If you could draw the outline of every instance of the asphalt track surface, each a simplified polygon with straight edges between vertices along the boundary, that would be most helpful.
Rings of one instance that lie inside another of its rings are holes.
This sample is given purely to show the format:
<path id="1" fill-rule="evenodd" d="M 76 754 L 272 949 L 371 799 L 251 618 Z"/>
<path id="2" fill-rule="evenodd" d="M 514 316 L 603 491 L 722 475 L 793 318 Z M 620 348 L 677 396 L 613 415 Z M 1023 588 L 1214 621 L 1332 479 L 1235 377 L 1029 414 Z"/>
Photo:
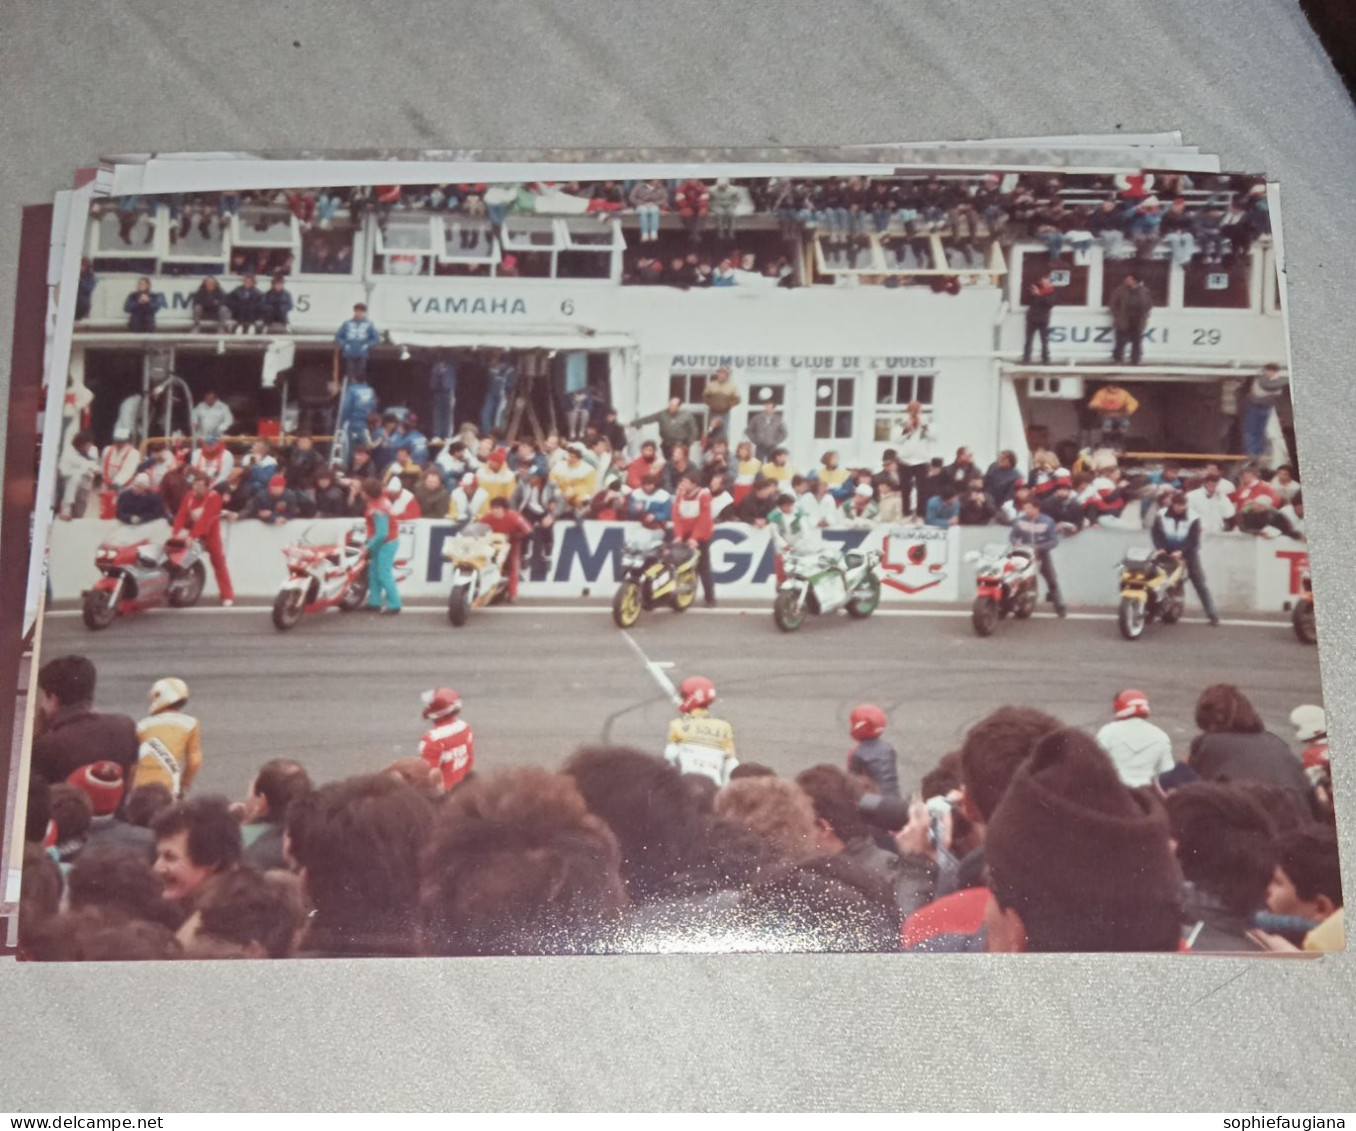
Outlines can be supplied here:
<path id="1" fill-rule="evenodd" d="M 911 786 L 987 712 L 1007 702 L 1041 706 L 1071 724 L 1094 728 L 1109 719 L 1113 694 L 1127 685 L 1145 690 L 1181 757 L 1190 741 L 1195 697 L 1208 682 L 1235 682 L 1249 694 L 1271 729 L 1289 739 L 1288 712 L 1302 702 L 1321 702 L 1317 650 L 1297 643 L 1287 621 L 1151 626 L 1138 642 L 1124 642 L 1110 613 L 1081 613 L 1061 622 L 1043 607 L 1029 622 L 1002 622 L 993 638 L 976 638 L 964 609 L 885 611 L 863 622 L 840 616 L 810 618 L 795 635 L 778 632 L 768 608 L 652 612 L 627 634 L 616 629 L 606 606 L 518 607 L 474 611 L 465 628 L 451 628 L 441 607 L 408 608 L 399 618 L 331 612 L 306 618 L 289 633 L 276 632 L 266 608 L 157 611 L 91 633 L 71 611 L 49 613 L 43 629 L 42 658 L 81 651 L 98 665 L 98 707 L 142 716 L 151 682 L 169 674 L 185 679 L 193 692 L 188 710 L 203 721 L 204 768 L 194 789 L 242 796 L 256 767 L 273 757 L 297 757 L 319 782 L 378 769 L 418 750 L 421 690 L 443 684 L 461 691 L 475 735 L 477 770 L 523 764 L 557 767 L 581 743 L 621 743 L 659 752 L 674 709 L 667 688 L 696 673 L 714 679 L 720 696 L 716 712 L 733 722 L 740 760 L 759 761 L 788 776 L 818 762 L 841 763 L 849 747 L 847 717 L 857 702 L 874 701 L 888 711 L 904 784 Z"/>

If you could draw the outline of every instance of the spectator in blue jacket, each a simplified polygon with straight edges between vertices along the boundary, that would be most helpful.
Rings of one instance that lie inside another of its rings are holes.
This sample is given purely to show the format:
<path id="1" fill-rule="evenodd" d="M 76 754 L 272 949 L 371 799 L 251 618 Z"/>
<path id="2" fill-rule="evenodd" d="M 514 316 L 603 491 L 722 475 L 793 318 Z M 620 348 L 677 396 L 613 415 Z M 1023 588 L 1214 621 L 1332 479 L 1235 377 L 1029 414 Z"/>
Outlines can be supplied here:
<path id="1" fill-rule="evenodd" d="M 137 280 L 134 290 L 124 302 L 124 311 L 129 315 L 128 330 L 135 333 L 153 333 L 156 329 L 156 313 L 166 307 L 165 299 L 161 293 L 152 291 L 150 278 L 143 276 Z"/>
<path id="2" fill-rule="evenodd" d="M 167 518 L 163 500 L 159 492 L 152 489 L 149 475 L 140 471 L 133 478 L 128 487 L 121 491 L 116 500 L 115 513 L 118 520 L 124 524 L 137 525 Z"/>
<path id="3" fill-rule="evenodd" d="M 287 488 L 285 477 L 275 473 L 269 481 L 265 491 L 250 498 L 244 509 L 240 514 L 240 518 L 256 518 L 268 525 L 279 524 L 300 516 L 300 501 L 296 493 Z"/>
<path id="4" fill-rule="evenodd" d="M 335 343 L 339 346 L 344 367 L 344 376 L 350 380 L 365 380 L 370 349 L 380 342 L 380 335 L 375 327 L 367 318 L 367 306 L 359 302 L 353 308 L 353 317 L 342 324 L 335 336 Z"/>
<path id="5" fill-rule="evenodd" d="M 243 278 L 242 283 L 233 290 L 229 298 L 229 305 L 236 324 L 235 332 L 239 334 L 260 332 L 265 324 L 263 293 L 258 289 L 255 274 L 246 274 Z"/>
<path id="6" fill-rule="evenodd" d="M 290 314 L 294 307 L 293 298 L 285 287 L 284 279 L 280 276 L 274 276 L 269 291 L 263 294 L 261 299 L 264 323 L 268 332 L 279 333 L 288 331 L 289 327 Z"/>
<path id="7" fill-rule="evenodd" d="M 421 466 L 427 464 L 430 458 L 429 440 L 418 428 L 418 417 L 410 412 L 397 426 L 396 441 L 399 446 L 407 448 L 413 461 Z"/>
<path id="8" fill-rule="evenodd" d="M 939 492 L 928 499 L 925 510 L 925 524 L 930 527 L 946 528 L 950 526 L 959 524 L 961 508 L 954 485 L 948 482 L 943 484 Z"/>
<path id="9" fill-rule="evenodd" d="M 647 475 L 642 478 L 641 488 L 631 492 L 626 501 L 627 517 L 640 521 L 649 527 L 656 528 L 666 526 L 671 519 L 673 495 L 660 486 L 658 477 L 654 475 Z"/>
<path id="10" fill-rule="evenodd" d="M 1001 452 L 997 460 L 989 467 L 984 477 L 984 487 L 994 505 L 1000 508 L 1012 498 L 1017 488 L 1023 485 L 1024 481 L 1022 474 L 1017 468 L 1018 463 L 1016 454 L 1008 449 Z"/>
<path id="11" fill-rule="evenodd" d="M 1034 495 L 1028 495 L 1022 504 L 1020 512 L 1011 526 L 1010 539 L 1013 548 L 1028 549 L 1036 556 L 1041 574 L 1048 588 L 1048 598 L 1054 605 L 1057 615 L 1063 617 L 1067 615 L 1067 610 L 1062 598 L 1051 555 L 1059 540 L 1057 527 L 1054 519 L 1042 513 L 1040 505 Z"/>
<path id="12" fill-rule="evenodd" d="M 435 438 L 441 440 L 450 437 L 453 431 L 458 373 L 458 364 L 451 354 L 439 354 L 431 369 L 429 384 L 433 407 L 432 412 L 432 428 Z"/>

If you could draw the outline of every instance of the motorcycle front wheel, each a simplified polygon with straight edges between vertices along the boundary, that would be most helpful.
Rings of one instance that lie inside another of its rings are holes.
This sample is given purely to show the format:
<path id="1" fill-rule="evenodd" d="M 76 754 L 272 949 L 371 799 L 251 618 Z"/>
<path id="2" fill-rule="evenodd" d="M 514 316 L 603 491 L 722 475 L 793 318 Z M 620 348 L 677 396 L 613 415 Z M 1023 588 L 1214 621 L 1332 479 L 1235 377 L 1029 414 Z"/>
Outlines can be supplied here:
<path id="1" fill-rule="evenodd" d="M 195 562 L 185 573 L 171 582 L 168 589 L 168 603 L 175 608 L 193 607 L 201 597 L 206 582 L 206 570 L 202 561 Z"/>
<path id="2" fill-rule="evenodd" d="M 846 606 L 849 614 L 854 617 L 859 619 L 868 617 L 875 611 L 879 604 L 881 593 L 881 580 L 869 574 L 855 589 L 852 598 Z"/>
<path id="3" fill-rule="evenodd" d="M 1024 587 L 1013 607 L 1013 616 L 1018 619 L 1026 619 L 1031 617 L 1035 610 L 1037 602 L 1036 590 L 1034 584 Z"/>
<path id="4" fill-rule="evenodd" d="M 798 594 L 793 591 L 782 591 L 777 594 L 774 604 L 774 619 L 779 629 L 785 632 L 792 632 L 798 630 L 803 623 L 805 616 L 804 608 L 801 603 Z"/>
<path id="5" fill-rule="evenodd" d="M 304 596 L 292 589 L 286 589 L 278 593 L 272 608 L 272 620 L 276 629 L 283 632 L 292 628 L 300 621 L 303 612 Z"/>
<path id="6" fill-rule="evenodd" d="M 623 581 L 614 596 L 612 604 L 612 614 L 614 622 L 620 629 L 628 629 L 638 621 L 642 608 L 642 596 L 640 587 L 635 581 Z"/>
<path id="7" fill-rule="evenodd" d="M 367 575 L 364 571 L 351 584 L 348 590 L 340 600 L 337 607 L 343 612 L 355 611 L 363 604 L 366 598 L 368 587 Z"/>
<path id="8" fill-rule="evenodd" d="M 1296 602 L 1292 615 L 1292 626 L 1296 636 L 1300 642 L 1309 645 L 1317 644 L 1316 621 L 1313 601 L 1309 599 L 1302 599 Z"/>
<path id="9" fill-rule="evenodd" d="M 117 616 L 117 608 L 111 591 L 103 589 L 91 589 L 85 595 L 82 608 L 83 621 L 89 629 L 96 631 L 106 628 Z"/>
<path id="10" fill-rule="evenodd" d="M 455 627 L 464 626 L 468 620 L 470 608 L 469 587 L 458 585 L 453 588 L 449 597 L 448 618 L 451 624 Z"/>
<path id="11" fill-rule="evenodd" d="M 1146 622 L 1145 602 L 1127 597 L 1122 599 L 1119 607 L 1118 620 L 1120 631 L 1124 638 L 1131 641 L 1137 640 L 1143 633 Z"/>
<path id="12" fill-rule="evenodd" d="M 981 637 L 988 637 L 995 631 L 999 618 L 999 608 L 997 603 L 992 597 L 980 596 L 975 599 L 972 609 L 972 623 L 975 633 Z"/>

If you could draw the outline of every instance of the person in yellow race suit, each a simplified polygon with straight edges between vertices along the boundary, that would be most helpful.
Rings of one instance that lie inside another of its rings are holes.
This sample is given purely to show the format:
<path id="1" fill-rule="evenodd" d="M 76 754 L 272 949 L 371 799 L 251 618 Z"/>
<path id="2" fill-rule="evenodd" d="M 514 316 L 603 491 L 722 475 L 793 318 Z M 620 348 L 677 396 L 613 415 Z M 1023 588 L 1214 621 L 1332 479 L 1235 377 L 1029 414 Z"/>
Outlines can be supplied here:
<path id="1" fill-rule="evenodd" d="M 157 783 L 164 785 L 176 799 L 187 792 L 202 765 L 201 732 L 199 721 L 182 710 L 189 698 L 189 689 L 184 681 L 172 677 L 159 680 L 152 686 L 150 697 L 150 715 L 137 724 L 140 757 L 135 777 L 136 786 Z"/>
<path id="2" fill-rule="evenodd" d="M 705 677 L 691 677 L 683 681 L 679 689 L 681 714 L 670 724 L 664 757 L 684 774 L 698 774 L 712 778 L 721 788 L 729 782 L 731 773 L 738 764 L 735 752 L 733 729 L 728 721 L 712 717 L 708 712 L 716 697 L 714 683 Z"/>

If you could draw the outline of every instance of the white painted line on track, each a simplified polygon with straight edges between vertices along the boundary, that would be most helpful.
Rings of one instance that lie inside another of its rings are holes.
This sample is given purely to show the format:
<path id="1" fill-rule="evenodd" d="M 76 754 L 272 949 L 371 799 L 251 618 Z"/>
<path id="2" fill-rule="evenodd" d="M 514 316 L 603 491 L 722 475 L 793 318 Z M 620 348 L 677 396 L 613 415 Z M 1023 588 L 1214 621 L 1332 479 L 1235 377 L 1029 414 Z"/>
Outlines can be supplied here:
<path id="1" fill-rule="evenodd" d="M 679 698 L 678 691 L 664 669 L 674 666 L 672 663 L 651 661 L 644 651 L 631 635 L 629 631 L 622 629 L 621 635 L 640 658 L 653 679 L 671 700 L 677 702 Z"/>
<path id="2" fill-rule="evenodd" d="M 476 610 L 475 617 L 510 615 L 558 615 L 605 616 L 608 612 L 608 606 L 529 606 L 517 605 Z M 213 607 L 174 610 L 162 609 L 147 610 L 133 616 L 194 615 L 250 615 L 263 618 L 269 614 L 269 606 L 236 606 L 231 608 Z M 970 619 L 969 609 L 917 609 L 878 609 L 872 616 L 888 618 Z M 770 616 L 770 610 L 762 607 L 690 608 L 683 617 L 730 616 Z M 1290 627 L 1290 620 L 1230 619 L 1221 619 L 1222 626 L 1277 629 Z M 1065 619 L 1072 621 L 1093 621 L 1116 622 L 1116 613 L 1070 612 Z M 445 606 L 417 606 L 405 605 L 401 615 L 446 615 Z M 81 616 L 79 608 L 45 611 L 46 618 L 72 618 Z M 1206 625 L 1204 618 L 1183 619 L 1182 624 Z M 1042 620 L 1055 620 L 1053 614 L 1040 616 Z M 327 610 L 337 616 L 346 616 L 337 610 Z M 360 619 L 363 614 L 352 614 Z"/>

